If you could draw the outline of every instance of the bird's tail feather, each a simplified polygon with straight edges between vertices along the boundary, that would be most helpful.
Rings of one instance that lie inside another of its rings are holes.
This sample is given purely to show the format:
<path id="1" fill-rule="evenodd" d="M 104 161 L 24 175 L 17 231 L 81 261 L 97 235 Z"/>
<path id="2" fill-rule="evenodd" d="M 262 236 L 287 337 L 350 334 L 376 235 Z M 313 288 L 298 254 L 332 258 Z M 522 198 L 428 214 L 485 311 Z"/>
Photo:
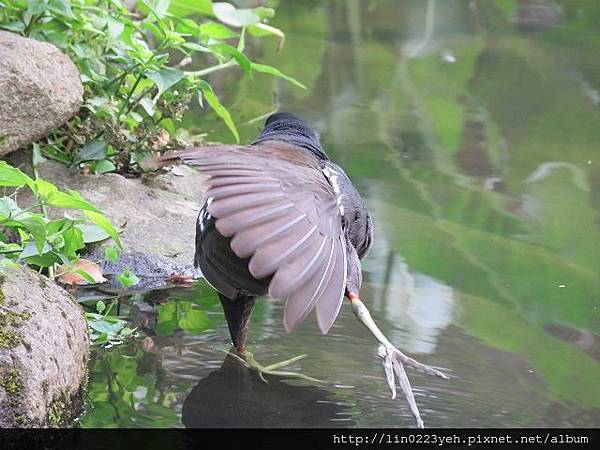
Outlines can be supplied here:
<path id="1" fill-rule="evenodd" d="M 209 158 L 217 157 L 235 151 L 239 151 L 242 147 L 238 146 L 224 145 L 210 145 L 199 147 L 192 147 L 182 150 L 173 151 L 144 160 L 139 163 L 144 171 L 153 171 L 163 167 L 181 164 L 195 165 Z"/>

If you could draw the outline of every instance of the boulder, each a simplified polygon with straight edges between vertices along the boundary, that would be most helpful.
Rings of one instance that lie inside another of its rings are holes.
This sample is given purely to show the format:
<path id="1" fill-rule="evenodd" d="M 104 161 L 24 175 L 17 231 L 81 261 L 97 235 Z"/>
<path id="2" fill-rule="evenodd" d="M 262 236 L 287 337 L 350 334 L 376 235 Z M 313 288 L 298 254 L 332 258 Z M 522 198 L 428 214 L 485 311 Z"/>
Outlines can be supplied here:
<path id="1" fill-rule="evenodd" d="M 8 153 L 37 140 L 64 123 L 78 111 L 82 103 L 83 89 L 78 70 L 69 58 L 53 45 L 20 36 L 16 34 L 0 30 L 0 156 Z"/>
<path id="2" fill-rule="evenodd" d="M 206 177 L 190 167 L 180 166 L 173 172 L 166 172 L 146 175 L 142 178 L 130 178 L 114 173 L 98 175 L 81 175 L 77 169 L 69 168 L 59 163 L 48 160 L 38 168 L 42 178 L 55 184 L 62 189 L 68 188 L 80 192 L 82 196 L 103 211 L 116 227 L 122 229 L 121 238 L 126 253 L 134 252 L 159 256 L 166 262 L 179 266 L 187 266 L 185 273 L 191 275 L 197 273 L 190 268 L 193 263 L 195 248 L 195 229 L 197 216 L 206 187 Z M 30 167 L 29 155 L 22 152 L 11 154 L 8 162 L 28 172 Z M 19 205 L 26 205 L 34 201 L 25 189 L 19 196 Z M 167 266 L 156 259 L 154 266 L 162 274 Z M 151 269 L 149 264 L 142 274 Z M 160 266 L 164 266 L 164 270 L 159 270 Z"/>
<path id="3" fill-rule="evenodd" d="M 56 427 L 68 425 L 82 412 L 84 390 L 86 382 L 89 351 L 89 337 L 87 325 L 82 309 L 70 294 L 43 276 L 26 267 L 7 267 L 0 267 L 0 428 L 13 427 Z"/>

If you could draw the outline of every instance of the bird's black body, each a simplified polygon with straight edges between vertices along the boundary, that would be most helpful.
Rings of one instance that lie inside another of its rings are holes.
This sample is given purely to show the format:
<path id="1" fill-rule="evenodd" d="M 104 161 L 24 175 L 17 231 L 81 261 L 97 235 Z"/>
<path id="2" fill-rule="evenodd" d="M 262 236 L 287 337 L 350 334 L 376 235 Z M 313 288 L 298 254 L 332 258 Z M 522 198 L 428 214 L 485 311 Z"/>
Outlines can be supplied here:
<path id="1" fill-rule="evenodd" d="M 192 165 L 197 165 L 211 176 L 207 196 L 197 220 L 195 265 L 200 268 L 206 279 L 219 293 L 234 344 L 237 349 L 244 349 L 249 318 L 256 298 L 267 295 L 287 299 L 284 323 L 288 331 L 300 323 L 315 305 L 321 330 L 326 333 L 336 317 L 344 294 L 347 290 L 358 292 L 361 281 L 359 260 L 367 253 L 372 241 L 372 222 L 362 199 L 343 170 L 329 159 L 313 130 L 302 120 L 288 113 L 278 113 L 269 117 L 259 137 L 248 147 L 212 147 L 212 153 L 201 153 L 202 149 L 179 153 L 175 156 Z"/>

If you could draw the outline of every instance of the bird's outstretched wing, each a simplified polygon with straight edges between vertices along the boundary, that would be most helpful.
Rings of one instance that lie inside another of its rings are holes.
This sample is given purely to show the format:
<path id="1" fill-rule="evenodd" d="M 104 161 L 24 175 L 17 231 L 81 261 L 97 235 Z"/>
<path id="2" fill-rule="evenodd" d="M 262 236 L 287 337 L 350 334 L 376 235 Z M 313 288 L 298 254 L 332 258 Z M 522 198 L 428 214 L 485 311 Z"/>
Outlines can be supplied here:
<path id="1" fill-rule="evenodd" d="M 276 141 L 270 141 L 254 146 L 213 146 L 193 148 L 164 155 L 157 160 L 158 165 L 165 165 L 178 160 L 196 167 L 209 176 L 206 198 L 209 212 L 216 220 L 216 229 L 224 236 L 231 239 L 231 248 L 240 259 L 249 258 L 249 272 L 258 280 L 272 275 L 268 290 L 270 297 L 286 299 L 284 314 L 284 327 L 289 331 L 302 322 L 315 305 L 319 327 L 326 334 L 338 315 L 345 291 L 347 271 L 346 246 L 338 200 L 334 187 L 325 178 L 318 160 L 310 155 Z"/>

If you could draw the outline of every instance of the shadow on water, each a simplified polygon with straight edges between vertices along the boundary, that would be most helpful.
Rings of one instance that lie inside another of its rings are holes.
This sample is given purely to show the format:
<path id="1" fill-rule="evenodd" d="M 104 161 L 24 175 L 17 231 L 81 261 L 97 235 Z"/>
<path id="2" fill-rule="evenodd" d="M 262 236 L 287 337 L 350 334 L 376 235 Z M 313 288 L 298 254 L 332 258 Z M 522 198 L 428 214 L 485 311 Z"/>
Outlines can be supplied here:
<path id="1" fill-rule="evenodd" d="M 214 428 L 227 427 L 241 428 L 280 427 L 295 427 L 300 423 L 306 427 L 334 427 L 342 422 L 345 427 L 352 426 L 353 422 L 347 417 L 343 407 L 337 403 L 334 396 L 325 389 L 311 386 L 293 386 L 276 377 L 267 377 L 268 385 L 256 375 L 248 370 L 237 360 L 227 355 L 220 369 L 211 373 L 196 384 L 183 403 L 182 412 L 182 422 L 187 428 L 204 427 Z"/>
<path id="2" fill-rule="evenodd" d="M 447 382 L 409 373 L 426 425 L 444 427 L 485 426 L 600 427 L 600 177 L 598 153 L 600 111 L 599 6 L 597 2 L 417 0 L 341 1 L 280 2 L 273 24 L 286 31 L 286 46 L 278 53 L 276 42 L 248 40 L 253 58 L 281 69 L 307 85 L 307 91 L 259 74 L 251 78 L 236 71 L 218 73 L 210 81 L 237 121 L 242 142 L 250 142 L 261 128 L 264 115 L 278 108 L 302 115 L 317 129 L 330 156 L 344 167 L 364 197 L 375 221 L 375 244 L 364 265 L 365 282 L 361 293 L 384 332 L 401 348 L 426 363 L 444 368 L 453 378 Z M 289 335 L 282 330 L 282 303 L 260 300 L 251 320 L 249 343 L 254 354 L 264 364 L 307 352 L 308 356 L 294 368 L 328 383 L 321 388 L 279 380 L 263 391 L 249 416 L 201 415 L 199 391 L 204 391 L 206 404 L 218 405 L 220 396 L 234 402 L 237 376 L 222 366 L 229 345 L 227 327 L 216 296 L 204 282 L 193 287 L 141 292 L 123 300 L 120 311 L 144 331 L 141 338 L 113 349 L 96 351 L 90 370 L 90 409 L 81 421 L 81 426 L 182 426 L 188 419 L 197 426 L 227 419 L 240 423 L 259 419 L 258 408 L 266 412 L 264 426 L 274 426 L 276 408 L 287 414 L 286 398 L 302 387 L 313 393 L 306 396 L 328 426 L 414 426 L 414 420 L 403 401 L 390 401 L 373 340 L 345 306 L 328 336 L 321 336 L 313 318 Z M 226 127 L 211 113 L 192 110 L 182 124 L 191 132 L 208 131 L 209 141 L 232 142 Z M 296 427 L 313 424 L 300 404 Z M 331 421 L 338 411 L 346 421 Z"/>

